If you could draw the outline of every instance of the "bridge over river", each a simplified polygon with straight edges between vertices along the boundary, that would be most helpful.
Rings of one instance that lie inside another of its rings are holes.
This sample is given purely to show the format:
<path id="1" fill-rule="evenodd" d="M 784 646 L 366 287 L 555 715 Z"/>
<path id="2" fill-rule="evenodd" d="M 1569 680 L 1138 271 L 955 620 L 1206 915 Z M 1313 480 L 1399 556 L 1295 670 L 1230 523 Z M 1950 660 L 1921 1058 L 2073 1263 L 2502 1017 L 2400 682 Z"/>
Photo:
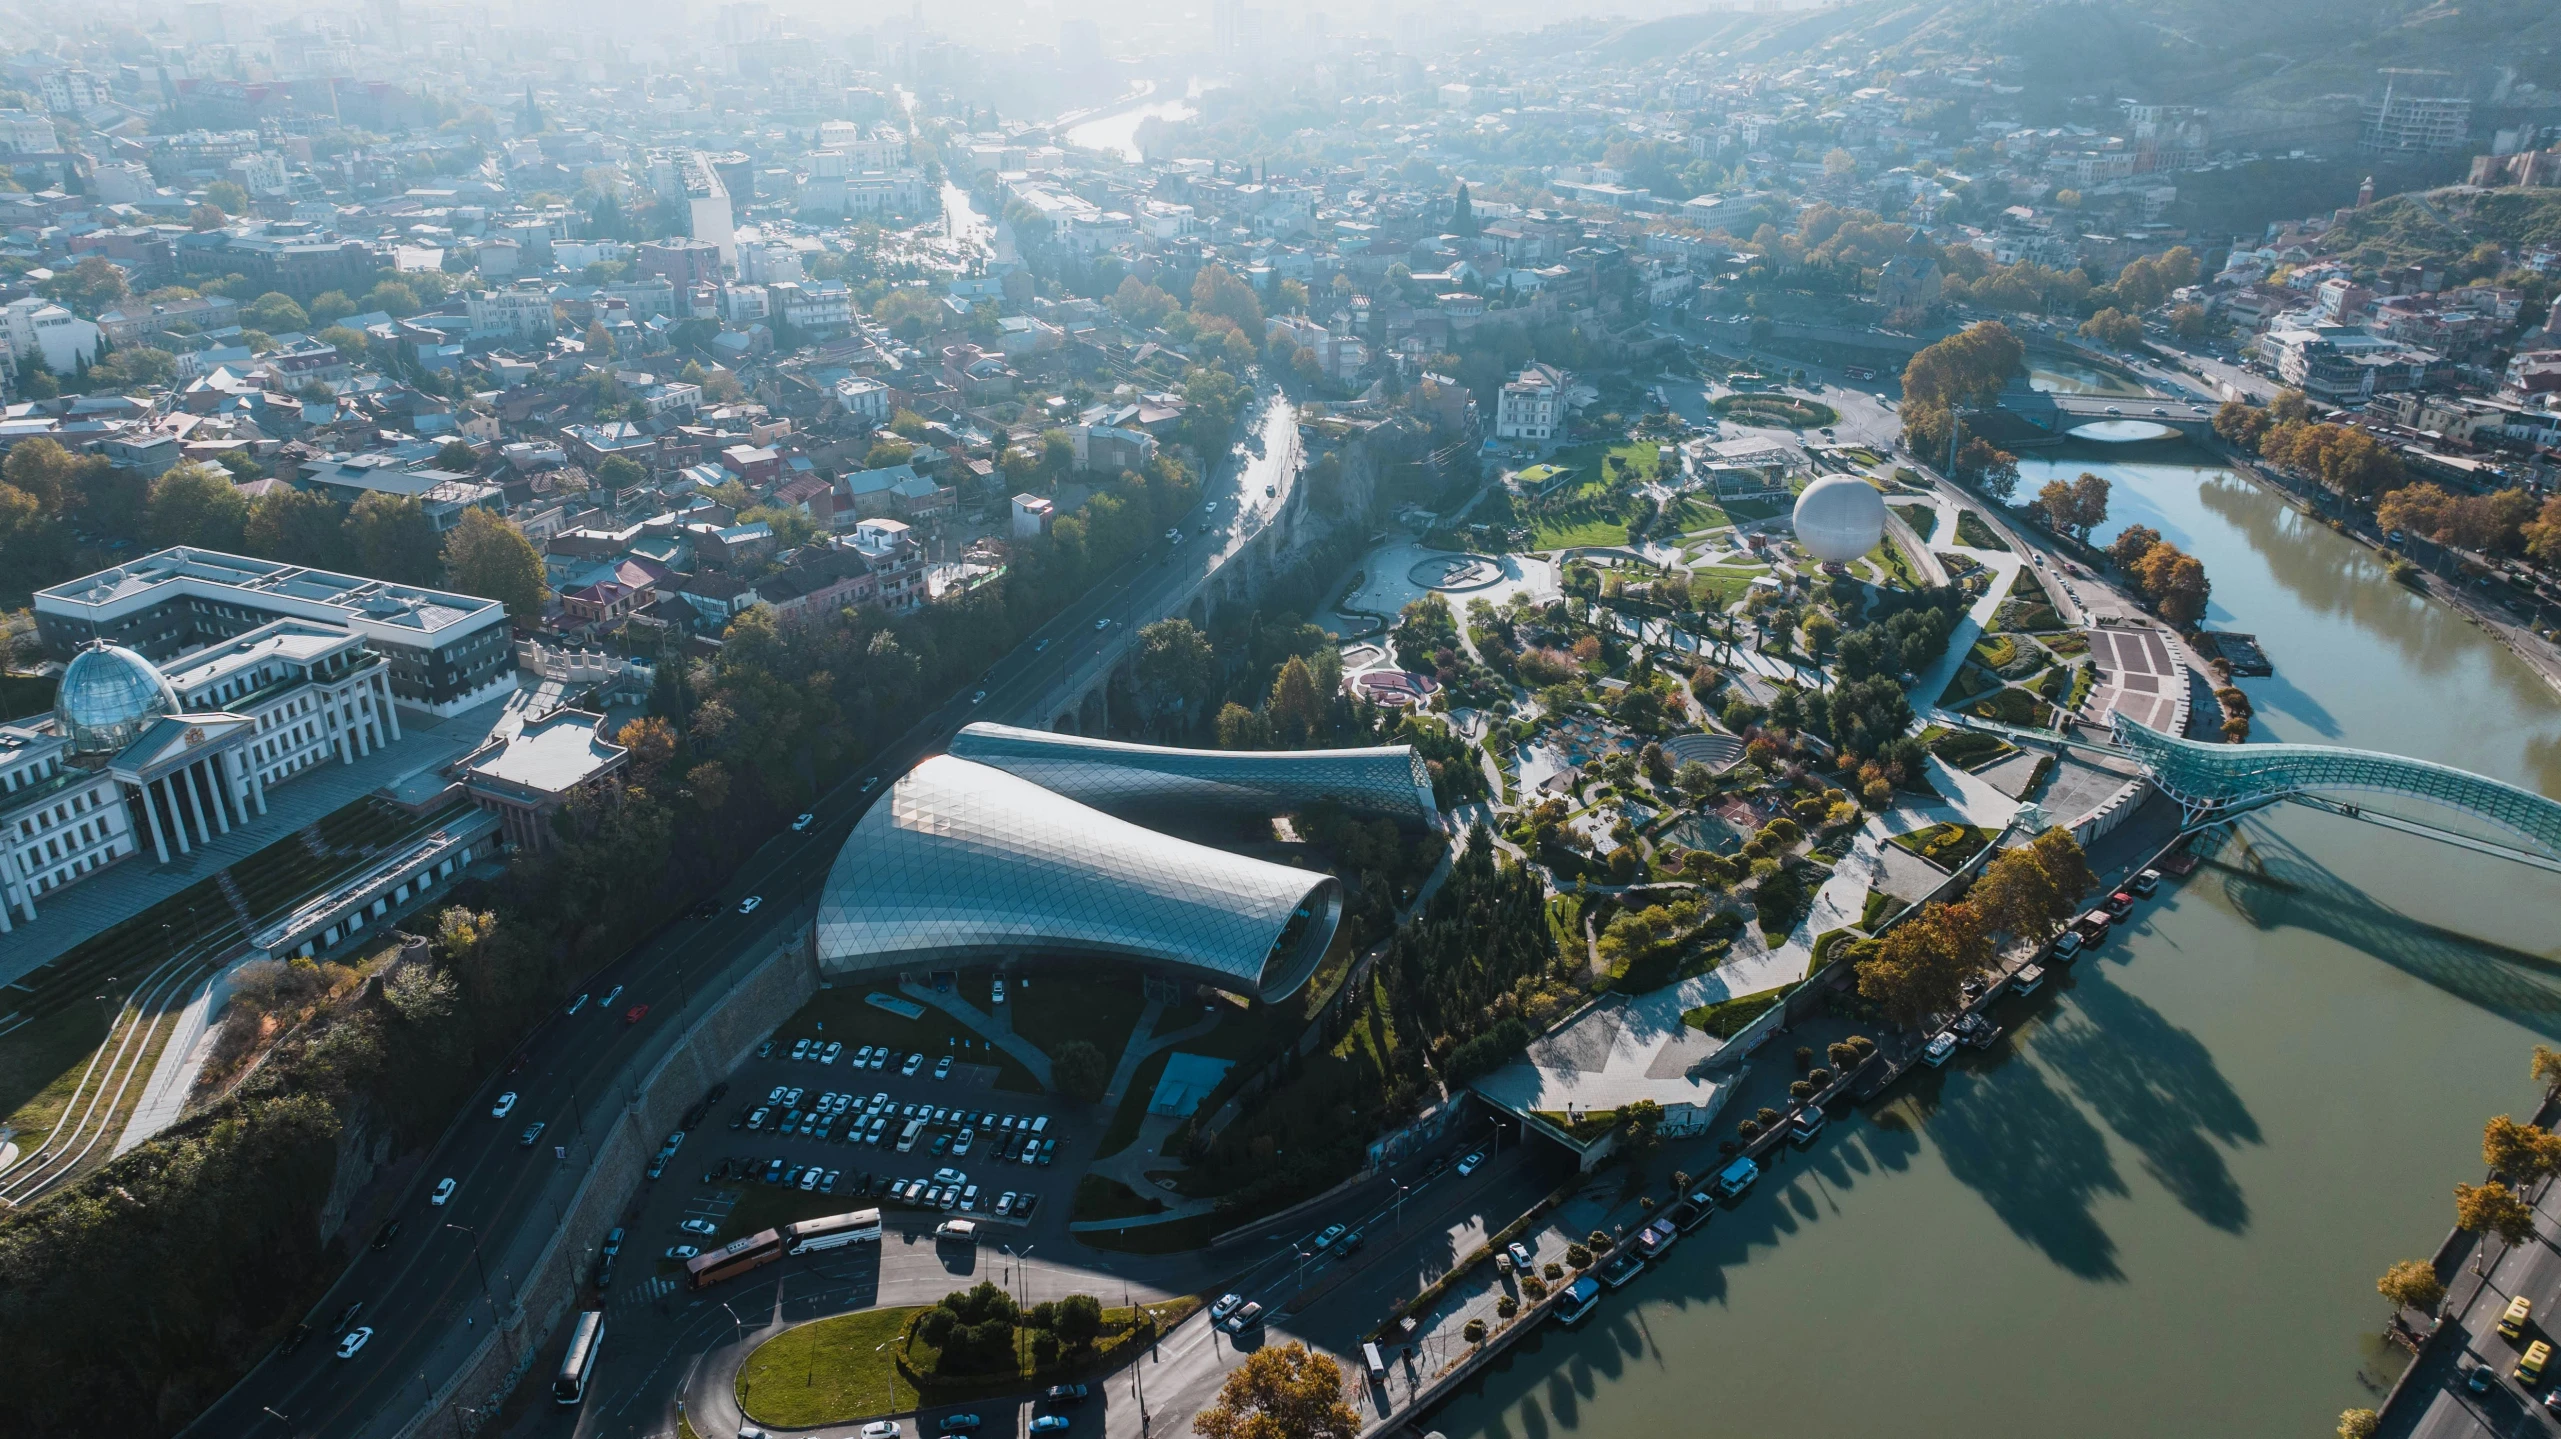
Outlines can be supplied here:
<path id="1" fill-rule="evenodd" d="M 1942 719 L 2001 736 L 2015 745 L 2050 750 L 2075 748 L 2118 755 L 2138 762 L 2148 782 L 2180 804 L 2189 828 L 2205 828 L 2280 803 L 2291 803 L 2561 874 L 2561 802 L 2512 784 L 2446 765 L 2384 752 L 2298 743 L 2229 744 L 2200 742 L 2172 736 L 2118 714 L 2112 716 L 2108 742 L 2077 733 L 2030 729 L 1949 712 Z M 2508 843 L 2340 798 L 2344 794 L 2375 795 L 2424 802 L 2482 822 L 2517 841 Z"/>

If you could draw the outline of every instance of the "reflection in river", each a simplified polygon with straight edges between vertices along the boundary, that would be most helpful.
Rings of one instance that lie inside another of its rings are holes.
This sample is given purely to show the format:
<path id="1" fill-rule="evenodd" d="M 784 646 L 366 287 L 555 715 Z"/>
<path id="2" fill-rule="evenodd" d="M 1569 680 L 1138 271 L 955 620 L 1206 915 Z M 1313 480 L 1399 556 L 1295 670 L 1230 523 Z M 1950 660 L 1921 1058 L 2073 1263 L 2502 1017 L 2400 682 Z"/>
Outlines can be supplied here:
<path id="1" fill-rule="evenodd" d="M 1430 1423 L 1456 1439 L 1553 1439 L 1557 1435 L 1894 1433 L 1941 1439 L 1994 1433 L 2233 1438 L 2328 1435 L 2340 1408 L 2373 1401 L 2398 1364 L 2381 1344 L 2373 1278 L 2388 1262 L 2427 1251 L 2450 1221 L 2449 1186 L 2477 1174 L 2480 1119 L 2534 1103 L 2524 1057 L 2537 1039 L 2561 1036 L 2561 878 L 2311 812 L 2286 807 L 2244 822 L 2191 879 L 2145 906 L 2106 946 L 2007 1011 L 2012 1038 L 1915 1081 L 1807 1155 L 1782 1158 L 1759 1194 L 1686 1239 L 1657 1270 L 1612 1296 L 1584 1332 L 1548 1331 Z M 2211 624 L 2257 633 L 2278 673 L 2248 681 L 2263 738 L 2380 747 L 2441 760 L 2561 794 L 2561 702 L 2491 638 L 2388 580 L 2367 551 L 2178 446 L 2125 453 L 2091 445 L 2023 459 L 2022 491 L 2090 469 L 2114 482 L 2111 525 L 2147 523 L 2203 559 L 2216 590 Z"/>

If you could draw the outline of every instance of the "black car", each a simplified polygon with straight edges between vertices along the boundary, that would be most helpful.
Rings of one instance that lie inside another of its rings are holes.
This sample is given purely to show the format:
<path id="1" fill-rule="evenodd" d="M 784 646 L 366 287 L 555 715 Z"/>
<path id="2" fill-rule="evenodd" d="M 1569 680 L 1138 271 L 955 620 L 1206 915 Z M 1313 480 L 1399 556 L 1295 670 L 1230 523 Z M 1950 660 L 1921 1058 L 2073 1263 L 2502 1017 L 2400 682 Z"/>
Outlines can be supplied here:
<path id="1" fill-rule="evenodd" d="M 288 1355 L 296 1351 L 311 1333 L 311 1325 L 306 1321 L 297 1324 L 282 1343 L 281 1352 Z"/>
<path id="2" fill-rule="evenodd" d="M 330 1328 L 329 1332 L 334 1336 L 347 1330 L 363 1310 L 363 1301 L 357 1301 L 349 1304 L 341 1313 Z"/>
<path id="3" fill-rule="evenodd" d="M 377 1232 L 371 1244 L 372 1250 L 379 1251 L 387 1249 L 398 1237 L 402 1229 L 401 1221 L 395 1219 L 386 1222 Z"/>
<path id="4" fill-rule="evenodd" d="M 1046 1395 L 1047 1401 L 1055 1403 L 1071 1403 L 1080 1402 L 1089 1396 L 1089 1388 L 1085 1384 L 1061 1384 L 1048 1387 Z"/>

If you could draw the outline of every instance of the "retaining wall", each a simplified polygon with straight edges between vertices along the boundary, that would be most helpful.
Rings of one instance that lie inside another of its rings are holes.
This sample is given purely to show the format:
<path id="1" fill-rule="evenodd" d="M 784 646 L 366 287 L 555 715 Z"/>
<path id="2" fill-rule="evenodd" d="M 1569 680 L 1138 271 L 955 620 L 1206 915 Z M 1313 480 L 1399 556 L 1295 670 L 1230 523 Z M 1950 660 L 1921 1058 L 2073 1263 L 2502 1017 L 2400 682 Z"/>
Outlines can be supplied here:
<path id="1" fill-rule="evenodd" d="M 504 1329 L 487 1333 L 468 1361 L 410 1415 L 380 1428 L 391 1439 L 474 1432 L 536 1364 L 556 1326 L 574 1313 L 588 1260 L 620 1217 L 665 1135 L 679 1127 L 685 1112 L 817 991 L 818 977 L 805 914 L 786 922 L 779 947 L 759 947 L 698 992 L 696 1017 L 671 1040 L 635 1056 L 608 1084 L 614 1100 L 587 1132 L 594 1155 L 543 1248 L 514 1293 L 502 1297 L 516 1306 Z"/>

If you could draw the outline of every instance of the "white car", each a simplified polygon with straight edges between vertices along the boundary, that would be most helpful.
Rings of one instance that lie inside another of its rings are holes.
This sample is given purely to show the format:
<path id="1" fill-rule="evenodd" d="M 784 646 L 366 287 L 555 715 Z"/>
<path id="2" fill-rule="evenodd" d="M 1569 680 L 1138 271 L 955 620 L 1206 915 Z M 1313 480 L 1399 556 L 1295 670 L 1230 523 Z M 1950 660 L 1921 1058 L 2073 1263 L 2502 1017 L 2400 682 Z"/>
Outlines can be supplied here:
<path id="1" fill-rule="evenodd" d="M 938 1080 L 943 1080 L 948 1078 L 954 1063 L 953 1056 L 945 1055 L 937 1063 L 933 1072 L 933 1077 Z"/>
<path id="2" fill-rule="evenodd" d="M 1481 1151 L 1470 1153 L 1459 1162 L 1456 1172 L 1462 1177 L 1470 1176 L 1485 1161 L 1485 1154 Z"/>
<path id="3" fill-rule="evenodd" d="M 493 1105 L 491 1113 L 494 1118 L 505 1118 L 510 1114 L 518 1099 L 517 1093 L 511 1091 L 502 1094 Z"/>
<path id="4" fill-rule="evenodd" d="M 457 1182 L 453 1177 L 447 1177 L 440 1180 L 431 1194 L 430 1201 L 431 1205 L 440 1207 L 446 1204 L 456 1190 Z"/>
<path id="5" fill-rule="evenodd" d="M 937 1185 L 959 1186 L 968 1182 L 965 1173 L 954 1168 L 947 1167 L 936 1170 L 932 1177 L 932 1182 Z"/>
<path id="6" fill-rule="evenodd" d="M 861 1439 L 899 1439 L 901 1432 L 900 1427 L 896 1422 L 883 1420 L 865 1424 L 860 1431 Z"/>
<path id="7" fill-rule="evenodd" d="M 912 1053 L 901 1066 L 901 1075 L 912 1078 L 922 1068 L 924 1057 L 921 1052 Z"/>
<path id="8" fill-rule="evenodd" d="M 762 904 L 761 896 L 749 896 L 742 900 L 737 908 L 737 912 L 742 915 L 749 914 L 755 911 Z"/>
<path id="9" fill-rule="evenodd" d="M 1006 999 L 1006 988 L 1005 981 L 1000 977 L 994 980 L 992 988 L 992 1004 L 1003 1004 Z"/>
<path id="10" fill-rule="evenodd" d="M 795 818 L 791 826 L 793 832 L 800 832 L 808 829 L 815 819 L 814 813 L 802 813 Z"/>
<path id="11" fill-rule="evenodd" d="M 701 1252 L 697 1246 L 689 1245 L 676 1245 L 668 1248 L 665 1252 L 665 1259 L 677 1261 L 689 1260 L 698 1256 Z"/>
<path id="12" fill-rule="evenodd" d="M 347 1332 L 340 1341 L 336 1349 L 337 1357 L 343 1360 L 352 1358 L 370 1339 L 375 1331 L 369 1326 L 361 1326 Z"/>
<path id="13" fill-rule="evenodd" d="M 715 1233 L 717 1226 L 711 1221 L 699 1218 L 689 1218 L 680 1222 L 679 1229 L 687 1233 L 708 1236 Z"/>
<path id="14" fill-rule="evenodd" d="M 874 1046 L 866 1044 L 858 1048 L 851 1062 L 854 1068 L 867 1068 L 874 1053 Z"/>
<path id="15" fill-rule="evenodd" d="M 600 1008 L 609 1008 L 624 991 L 624 986 L 617 984 L 605 994 L 598 1003 Z"/>
<path id="16" fill-rule="evenodd" d="M 842 1054 L 844 1046 L 841 1041 L 830 1041 L 819 1059 L 822 1064 L 831 1065 L 835 1063 Z"/>

